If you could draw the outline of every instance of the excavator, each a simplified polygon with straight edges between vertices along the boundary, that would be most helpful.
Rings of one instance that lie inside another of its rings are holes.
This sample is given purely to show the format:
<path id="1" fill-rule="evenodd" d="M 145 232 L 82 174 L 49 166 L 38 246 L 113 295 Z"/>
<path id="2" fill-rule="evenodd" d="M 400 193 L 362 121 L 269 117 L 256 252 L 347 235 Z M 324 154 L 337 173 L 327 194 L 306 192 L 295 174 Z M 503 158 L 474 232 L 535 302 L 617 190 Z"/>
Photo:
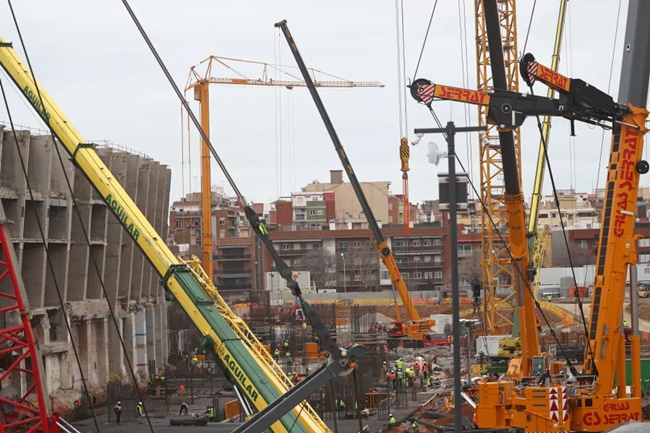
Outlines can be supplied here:
<path id="1" fill-rule="evenodd" d="M 83 173 L 160 276 L 168 295 L 180 305 L 202 334 L 202 346 L 215 357 L 217 363 L 234 385 L 249 420 L 235 431 L 257 432 L 269 429 L 275 433 L 301 432 L 306 433 L 323 433 L 331 431 L 305 399 L 326 384 L 331 378 L 353 373 L 357 359 L 363 354 L 363 347 L 353 344 L 343 347 L 339 347 L 313 307 L 303 299 L 302 293 L 289 268 L 274 248 L 264 224 L 241 195 L 245 213 L 256 234 L 270 251 L 278 271 L 287 282 L 287 286 L 300 301 L 303 314 L 329 355 L 328 360 L 295 387 L 243 321 L 232 312 L 196 259 L 184 262 L 173 254 L 134 202 L 95 151 L 94 144 L 86 141 L 35 78 L 29 66 L 21 60 L 10 43 L 0 37 L 0 65 L 46 125 L 58 142 L 69 154 L 76 167 Z M 12 428 L 13 424 L 0 424 L 0 430 Z"/>
<path id="2" fill-rule="evenodd" d="M 431 108 L 431 103 L 438 99 L 488 106 L 488 122 L 498 125 L 500 132 L 507 132 L 522 125 L 527 116 L 559 116 L 570 120 L 574 133 L 574 122 L 579 121 L 613 130 L 597 259 L 595 280 L 583 367 L 580 373 L 568 358 L 565 363 L 540 352 L 531 286 L 531 269 L 526 247 L 523 196 L 515 183 L 517 173 L 510 164 L 506 167 L 507 155 L 514 150 L 502 141 L 510 250 L 517 266 L 518 278 L 516 289 L 521 325 L 521 356 L 510 361 L 506 379 L 494 381 L 479 380 L 475 424 L 481 428 L 506 428 L 526 432 L 604 431 L 625 422 L 641 419 L 640 339 L 637 331 L 629 337 L 632 364 L 630 392 L 626 388 L 625 347 L 622 320 L 627 270 L 637 262 L 636 243 L 638 236 L 634 234 L 635 211 L 640 175 L 649 172 L 650 165 L 642 159 L 643 139 L 646 132 L 647 110 L 628 103 L 616 103 L 612 97 L 582 80 L 569 78 L 538 63 L 531 54 L 525 54 L 520 61 L 520 74 L 530 87 L 531 95 L 502 90 L 495 81 L 494 91 L 483 92 L 435 84 L 425 79 L 416 79 L 411 86 L 411 95 L 419 102 Z M 558 91 L 559 98 L 555 99 L 534 95 L 532 86 L 537 80 Z M 490 53 L 495 64 L 499 61 L 500 40 L 497 32 L 490 40 Z M 645 83 L 634 97 L 637 104 L 646 102 L 648 77 L 646 69 Z M 486 22 L 496 15 L 496 2 L 485 0 Z"/>
<path id="3" fill-rule="evenodd" d="M 274 24 L 281 29 L 296 61 L 332 141 L 364 214 L 372 234 L 371 240 L 390 276 L 392 285 L 397 291 L 406 310 L 409 320 L 405 322 L 401 320 L 399 308 L 396 304 L 396 321 L 389 323 L 388 332 L 388 348 L 394 348 L 398 346 L 409 347 L 424 347 L 424 337 L 436 323 L 435 320 L 421 318 L 416 309 L 414 303 L 402 278 L 391 250 L 379 227 L 379 226 L 350 162 L 330 119 L 299 51 L 287 26 L 286 20 Z"/>

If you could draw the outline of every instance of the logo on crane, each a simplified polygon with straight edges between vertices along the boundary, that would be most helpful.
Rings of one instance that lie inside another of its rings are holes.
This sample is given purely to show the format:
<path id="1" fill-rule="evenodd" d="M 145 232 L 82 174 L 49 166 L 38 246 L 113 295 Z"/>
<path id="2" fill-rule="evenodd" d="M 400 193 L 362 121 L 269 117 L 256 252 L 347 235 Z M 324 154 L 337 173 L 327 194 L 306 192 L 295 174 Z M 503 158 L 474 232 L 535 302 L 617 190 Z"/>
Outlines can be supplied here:
<path id="1" fill-rule="evenodd" d="M 113 211 L 119 220 L 123 225 L 136 242 L 138 239 L 141 231 L 136 227 L 134 223 L 128 215 L 123 207 L 119 204 L 117 200 L 113 199 L 112 194 L 108 194 L 105 199 L 107 204 Z"/>
<path id="2" fill-rule="evenodd" d="M 28 86 L 24 86 L 26 87 L 22 90 L 29 101 L 44 119 L 48 124 L 50 119 L 50 113 L 46 110 L 41 102 L 41 99 L 38 94 L 32 91 Z"/>

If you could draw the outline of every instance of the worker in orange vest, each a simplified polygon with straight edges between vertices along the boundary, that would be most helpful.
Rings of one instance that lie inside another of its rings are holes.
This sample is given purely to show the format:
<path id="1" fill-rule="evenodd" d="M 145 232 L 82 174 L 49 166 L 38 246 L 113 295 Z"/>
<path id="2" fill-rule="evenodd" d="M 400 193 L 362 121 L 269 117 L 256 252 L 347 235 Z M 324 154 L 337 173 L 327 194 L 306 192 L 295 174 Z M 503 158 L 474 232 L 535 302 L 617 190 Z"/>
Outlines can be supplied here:
<path id="1" fill-rule="evenodd" d="M 413 369 L 416 377 L 419 376 L 420 368 L 420 366 L 418 362 L 415 362 L 413 366 Z"/>
<path id="2" fill-rule="evenodd" d="M 425 362 L 424 361 L 422 368 L 423 375 L 425 379 L 428 377 L 428 364 Z"/>

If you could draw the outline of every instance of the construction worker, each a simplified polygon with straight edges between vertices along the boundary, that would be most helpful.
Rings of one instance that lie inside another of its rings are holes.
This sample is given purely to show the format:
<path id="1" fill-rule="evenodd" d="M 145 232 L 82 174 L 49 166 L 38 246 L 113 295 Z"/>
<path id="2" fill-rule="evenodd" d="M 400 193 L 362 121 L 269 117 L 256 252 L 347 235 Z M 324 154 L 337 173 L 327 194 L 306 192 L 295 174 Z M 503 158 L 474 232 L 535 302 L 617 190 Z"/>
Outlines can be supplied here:
<path id="1" fill-rule="evenodd" d="M 276 348 L 274 352 L 274 358 L 276 362 L 277 362 L 280 356 L 280 352 L 279 348 Z"/>
<path id="2" fill-rule="evenodd" d="M 283 341 L 283 347 L 285 352 L 288 352 L 289 347 L 289 343 L 286 339 L 284 340 Z"/>
<path id="3" fill-rule="evenodd" d="M 191 360 L 192 365 L 194 365 L 194 366 L 198 365 L 198 357 L 195 355 L 194 355 Z"/>
<path id="4" fill-rule="evenodd" d="M 432 377 L 428 377 L 427 382 L 427 387 L 431 387 L 433 386 Z"/>
<path id="5" fill-rule="evenodd" d="M 404 375 L 402 369 L 400 368 L 399 367 L 396 371 L 396 379 L 397 386 L 400 386 L 400 388 L 403 384 Z"/>
<path id="6" fill-rule="evenodd" d="M 397 360 L 396 365 L 396 369 L 402 370 L 404 362 L 401 357 Z"/>
<path id="7" fill-rule="evenodd" d="M 391 428 L 395 426 L 396 424 L 396 420 L 392 413 L 390 414 L 389 415 L 389 419 L 388 423 Z"/>
<path id="8" fill-rule="evenodd" d="M 345 403 L 343 399 L 339 399 L 339 405 L 338 407 L 339 411 L 345 411 Z"/>
<path id="9" fill-rule="evenodd" d="M 215 409 L 213 405 L 208 405 L 205 413 L 208 414 L 208 418 L 210 422 L 216 421 L 216 413 Z"/>
<path id="10" fill-rule="evenodd" d="M 625 327 L 623 328 L 628 327 L 628 323 L 625 319 L 623 322 L 623 327 Z"/>
<path id="11" fill-rule="evenodd" d="M 362 415 L 365 419 L 369 419 L 370 415 L 370 412 L 368 408 L 367 407 L 362 410 Z"/>
<path id="12" fill-rule="evenodd" d="M 307 375 L 311 374 L 312 370 L 312 367 L 311 366 L 307 366 L 306 371 Z"/>
<path id="13" fill-rule="evenodd" d="M 143 402 L 139 401 L 136 407 L 137 423 L 140 424 L 144 423 L 143 420 L 144 416 L 144 408 L 142 403 Z"/>
<path id="14" fill-rule="evenodd" d="M 411 428 L 414 433 L 418 433 L 419 431 L 419 425 L 417 421 L 417 418 L 415 418 L 412 423 L 411 426 Z"/>
<path id="15" fill-rule="evenodd" d="M 298 383 L 300 380 L 300 379 L 297 373 L 295 372 L 293 372 L 293 379 L 294 383 Z"/>
<path id="16" fill-rule="evenodd" d="M 183 414 L 187 415 L 188 413 L 188 405 L 184 402 L 182 402 L 180 406 L 179 416 L 183 415 Z"/>
<path id="17" fill-rule="evenodd" d="M 382 369 L 382 373 L 385 374 L 388 368 L 387 363 L 386 361 L 383 361 Z"/>
<path id="18" fill-rule="evenodd" d="M 118 401 L 114 407 L 113 410 L 115 414 L 116 420 L 117 425 L 121 424 L 121 414 L 122 412 L 121 401 Z"/>
<path id="19" fill-rule="evenodd" d="M 420 368 L 420 364 L 416 361 L 413 366 L 414 373 L 417 378 L 419 376 Z"/>
<path id="20" fill-rule="evenodd" d="M 391 378 L 390 376 L 392 383 L 393 387 L 396 388 L 397 376 L 395 371 L 393 369 L 391 372 Z"/>
<path id="21" fill-rule="evenodd" d="M 423 375 L 425 379 L 428 377 L 428 364 L 425 362 L 424 362 L 422 367 Z"/>

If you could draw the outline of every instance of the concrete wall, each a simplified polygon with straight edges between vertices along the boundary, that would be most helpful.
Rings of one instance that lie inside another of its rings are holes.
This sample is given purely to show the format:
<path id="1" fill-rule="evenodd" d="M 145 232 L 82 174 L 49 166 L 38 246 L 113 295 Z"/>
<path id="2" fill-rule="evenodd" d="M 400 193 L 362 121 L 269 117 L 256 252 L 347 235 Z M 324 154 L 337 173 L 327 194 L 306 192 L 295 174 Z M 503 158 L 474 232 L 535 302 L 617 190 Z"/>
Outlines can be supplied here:
<path id="1" fill-rule="evenodd" d="M 41 353 L 47 390 L 53 398 L 69 394 L 70 389 L 83 390 L 82 374 L 94 395 L 101 395 L 110 374 L 126 377 L 126 361 L 110 311 L 109 304 L 115 313 L 117 324 L 126 344 L 126 351 L 137 373 L 148 374 L 149 360 L 162 369 L 167 359 L 166 306 L 159 276 L 82 173 L 74 167 L 64 149 L 59 147 L 62 163 L 50 135 L 33 135 L 28 131 L 17 131 L 15 140 L 12 132 L 0 125 L 0 203 L 6 212 L 8 235 L 12 237 L 18 260 L 17 269 L 24 281 L 29 305 L 32 310 Z M 146 157 L 107 147 L 98 147 L 97 152 L 119 182 L 123 185 L 157 231 L 164 236 L 167 232 L 171 172 L 169 168 Z M 83 228 L 76 211 L 67 183 L 72 185 Z M 49 266 L 43 236 L 46 240 L 52 266 Z M 27 183 L 21 164 L 21 154 L 27 173 Z"/>

